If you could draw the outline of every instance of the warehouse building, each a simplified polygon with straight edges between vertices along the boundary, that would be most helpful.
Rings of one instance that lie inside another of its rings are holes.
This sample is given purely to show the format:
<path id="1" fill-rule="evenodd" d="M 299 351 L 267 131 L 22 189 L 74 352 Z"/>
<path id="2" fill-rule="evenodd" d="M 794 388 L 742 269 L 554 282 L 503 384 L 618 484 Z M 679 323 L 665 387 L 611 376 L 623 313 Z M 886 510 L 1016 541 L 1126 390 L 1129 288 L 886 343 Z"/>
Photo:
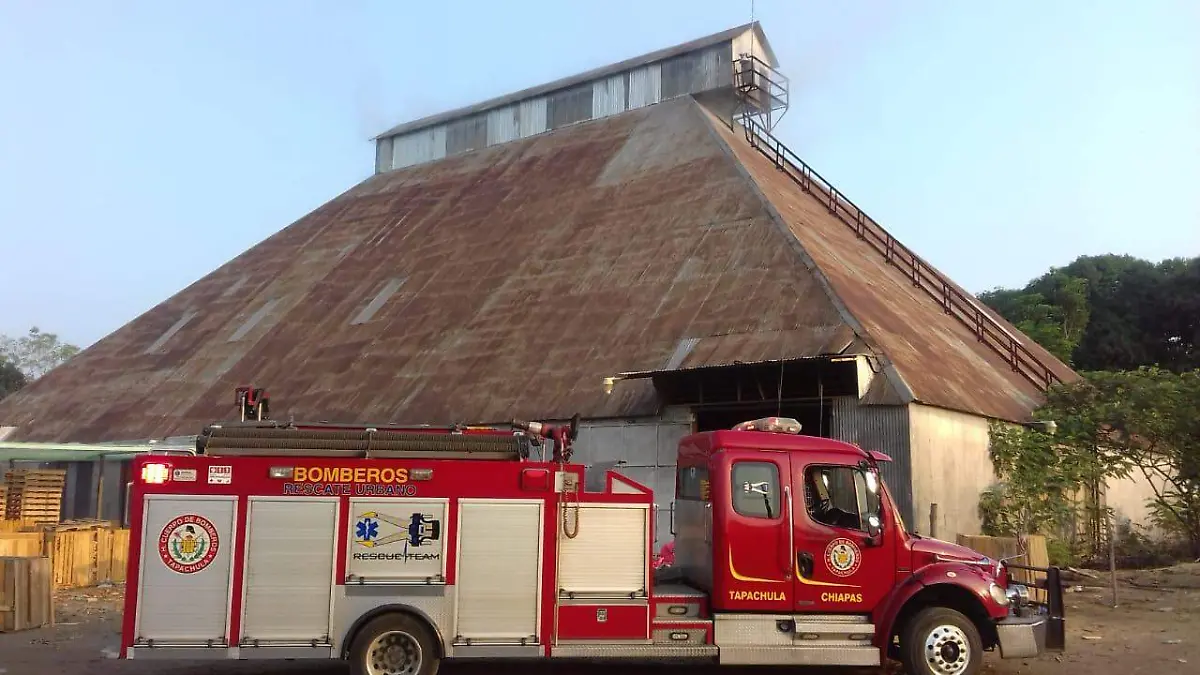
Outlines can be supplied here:
<path id="1" fill-rule="evenodd" d="M 977 495 L 994 480 L 987 454 L 988 419 L 1026 422 L 1048 383 L 1077 377 L 1071 370 L 906 248 L 777 140 L 770 131 L 788 107 L 788 85 L 761 26 L 755 23 L 545 85 L 398 126 L 378 136 L 374 174 L 114 332 L 0 406 L 0 424 L 13 426 L 12 440 L 39 442 L 136 442 L 197 434 L 204 424 L 234 415 L 233 388 L 249 383 L 270 389 L 273 418 L 410 423 L 498 423 L 517 418 L 564 419 L 579 412 L 585 419 L 576 457 L 597 466 L 615 465 L 654 488 L 659 506 L 659 542 L 670 537 L 676 442 L 686 434 L 775 413 L 799 419 L 806 433 L 847 440 L 892 456 L 885 475 L 910 526 L 928 533 L 930 506 L 939 504 L 938 536 L 978 531 Z"/>

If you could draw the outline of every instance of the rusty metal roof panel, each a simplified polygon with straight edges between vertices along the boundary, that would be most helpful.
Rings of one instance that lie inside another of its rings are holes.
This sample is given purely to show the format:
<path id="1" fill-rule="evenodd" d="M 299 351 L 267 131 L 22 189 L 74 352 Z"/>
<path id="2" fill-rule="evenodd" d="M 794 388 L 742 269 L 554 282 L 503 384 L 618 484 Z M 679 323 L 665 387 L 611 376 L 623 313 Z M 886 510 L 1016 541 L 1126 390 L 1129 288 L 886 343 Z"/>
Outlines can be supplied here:
<path id="1" fill-rule="evenodd" d="M 974 333 L 952 317 L 866 243 L 858 239 L 854 231 L 798 185 L 746 141 L 710 116 L 711 127 L 724 141 L 831 286 L 836 297 L 897 368 L 917 400 L 947 408 L 1010 420 L 1025 420 L 1042 399 L 1040 390 L 1013 370 L 1004 359 L 978 341 Z M 1036 356 L 1066 380 L 1077 377 L 1072 370 L 1026 338 Z M 1005 321 L 1005 329 L 1018 336 L 1020 332 Z"/>
<path id="2" fill-rule="evenodd" d="M 409 423 L 492 422 L 508 419 L 623 416 L 655 413 L 658 403 L 648 382 L 629 382 L 606 397 L 602 378 L 624 372 L 683 368 L 850 353 L 885 353 L 900 375 L 875 378 L 871 402 L 905 402 L 908 388 L 928 404 L 1009 419 L 1025 419 L 1040 394 L 810 197 L 745 142 L 713 120 L 692 99 L 680 99 L 403 170 L 376 175 L 333 199 L 109 335 L 0 405 L 0 424 L 17 427 L 13 440 L 95 441 L 187 435 L 232 412 L 234 387 L 251 382 L 272 391 L 274 417 Z"/>
<path id="3" fill-rule="evenodd" d="M 234 387 L 248 383 L 269 388 L 275 417 L 433 423 L 555 417 L 652 414 L 657 406 L 653 391 L 632 383 L 605 397 L 602 378 L 619 372 L 661 368 L 685 338 L 711 345 L 706 362 L 814 356 L 838 347 L 847 331 L 841 315 L 794 253 L 692 99 L 680 99 L 440 161 L 368 178 L 122 327 L 0 405 L 0 423 L 17 426 L 16 439 L 89 441 L 187 435 L 232 412 Z"/>

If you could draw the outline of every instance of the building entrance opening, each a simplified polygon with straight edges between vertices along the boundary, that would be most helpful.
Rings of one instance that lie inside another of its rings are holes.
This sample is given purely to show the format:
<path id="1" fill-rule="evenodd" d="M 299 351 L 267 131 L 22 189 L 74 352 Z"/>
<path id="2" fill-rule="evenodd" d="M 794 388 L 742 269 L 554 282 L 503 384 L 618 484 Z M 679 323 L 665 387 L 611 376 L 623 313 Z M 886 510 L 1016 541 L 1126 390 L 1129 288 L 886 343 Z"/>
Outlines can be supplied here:
<path id="1" fill-rule="evenodd" d="M 785 402 L 781 405 L 773 402 L 751 405 L 714 407 L 694 409 L 696 424 L 695 430 L 700 432 L 733 428 L 738 423 L 753 419 L 772 416 L 777 416 L 795 419 L 801 424 L 801 433 L 813 436 L 830 437 L 831 405 L 827 400 L 823 405 L 819 402 Z"/>

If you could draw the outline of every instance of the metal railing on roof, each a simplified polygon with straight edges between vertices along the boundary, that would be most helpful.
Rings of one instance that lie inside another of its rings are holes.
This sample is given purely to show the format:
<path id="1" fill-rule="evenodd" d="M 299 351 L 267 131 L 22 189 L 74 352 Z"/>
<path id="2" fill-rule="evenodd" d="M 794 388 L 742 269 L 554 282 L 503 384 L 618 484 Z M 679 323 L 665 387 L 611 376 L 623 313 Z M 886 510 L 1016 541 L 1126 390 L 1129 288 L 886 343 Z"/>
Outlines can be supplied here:
<path id="1" fill-rule="evenodd" d="M 977 339 L 1005 359 L 1012 369 L 1043 390 L 1062 380 L 1053 370 L 1039 359 L 1017 338 L 947 278 L 905 246 L 774 136 L 763 122 L 752 115 L 741 115 L 740 120 L 748 142 L 804 190 L 822 202 L 830 212 L 853 230 L 859 239 L 866 242 L 892 265 L 901 270 L 910 281 L 938 303 L 946 314 L 951 315 L 971 330 Z"/>
<path id="2" fill-rule="evenodd" d="M 785 115 L 790 105 L 788 78 L 769 64 L 755 56 L 748 54 L 742 54 L 734 61 L 734 89 L 741 104 L 734 114 L 734 118 L 756 117 L 769 131 Z M 776 111 L 782 111 L 776 116 Z"/>

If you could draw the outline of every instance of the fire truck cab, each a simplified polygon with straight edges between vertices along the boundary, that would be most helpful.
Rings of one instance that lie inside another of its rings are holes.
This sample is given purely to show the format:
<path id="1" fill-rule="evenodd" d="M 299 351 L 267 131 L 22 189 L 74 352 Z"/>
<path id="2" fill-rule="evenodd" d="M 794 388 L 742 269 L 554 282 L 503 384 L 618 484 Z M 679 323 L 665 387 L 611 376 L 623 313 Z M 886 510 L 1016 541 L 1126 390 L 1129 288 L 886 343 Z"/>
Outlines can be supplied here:
<path id="1" fill-rule="evenodd" d="M 1064 649 L 1064 620 L 1058 569 L 1045 569 L 1044 603 L 1032 602 L 1028 588 L 1012 583 L 1007 565 L 964 548 L 908 533 L 878 471 L 887 456 L 831 439 L 802 436 L 794 420 L 768 418 L 683 438 L 677 456 L 675 563 L 659 571 L 652 568 L 656 503 L 651 490 L 613 470 L 605 470 L 600 491 L 584 490 L 587 467 L 570 461 L 577 424 L 514 423 L 513 429 L 308 425 L 245 419 L 206 427 L 193 454 L 139 456 L 131 493 L 131 546 L 121 658 L 346 659 L 356 675 L 431 675 L 443 659 L 599 658 L 709 661 L 721 664 L 880 665 L 888 658 L 900 659 L 910 673 L 971 674 L 979 672 L 984 651 L 998 648 L 1005 659 Z"/>

